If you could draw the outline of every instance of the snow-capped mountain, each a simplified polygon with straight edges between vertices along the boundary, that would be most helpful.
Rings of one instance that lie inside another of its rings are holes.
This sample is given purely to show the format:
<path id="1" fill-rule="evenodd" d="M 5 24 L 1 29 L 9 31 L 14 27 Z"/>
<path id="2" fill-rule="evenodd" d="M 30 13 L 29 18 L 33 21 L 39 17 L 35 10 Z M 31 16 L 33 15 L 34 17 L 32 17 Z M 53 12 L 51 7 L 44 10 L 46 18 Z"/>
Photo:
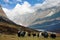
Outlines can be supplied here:
<path id="1" fill-rule="evenodd" d="M 50 10 L 44 11 L 44 12 L 37 12 L 37 11 L 33 10 L 33 8 L 30 8 L 29 6 L 28 7 L 25 7 L 22 5 L 22 7 L 21 7 L 21 5 L 19 4 L 16 5 L 16 7 L 12 10 L 5 9 L 3 8 L 4 11 L 4 10 L 9 19 L 20 25 L 24 25 L 24 26 L 27 26 L 30 25 L 34 20 L 36 20 L 37 18 L 42 18 L 45 17 L 50 12 Z M 24 7 L 22 8 L 22 7 Z M 25 5 L 26 6 L 26 5 Z M 25 10 L 26 9 L 26 10 Z M 46 13 L 45 13 L 46 12 Z M 44 14 L 45 13 L 45 14 Z"/>

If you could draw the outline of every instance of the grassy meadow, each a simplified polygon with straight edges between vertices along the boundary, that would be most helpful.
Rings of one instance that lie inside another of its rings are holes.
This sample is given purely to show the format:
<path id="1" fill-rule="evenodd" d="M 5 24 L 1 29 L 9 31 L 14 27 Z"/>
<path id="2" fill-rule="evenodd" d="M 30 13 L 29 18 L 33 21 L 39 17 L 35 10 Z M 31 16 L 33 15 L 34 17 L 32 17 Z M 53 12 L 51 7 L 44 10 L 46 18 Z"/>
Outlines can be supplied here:
<path id="1" fill-rule="evenodd" d="M 36 37 L 30 36 L 32 37 L 27 36 L 23 37 L 19 37 L 16 35 L 12 35 L 0 34 L 0 40 L 60 40 L 60 37 L 58 37 L 55 39 L 53 39 L 49 37 L 50 38 L 45 38 L 41 36 L 40 37 L 34 36 Z"/>

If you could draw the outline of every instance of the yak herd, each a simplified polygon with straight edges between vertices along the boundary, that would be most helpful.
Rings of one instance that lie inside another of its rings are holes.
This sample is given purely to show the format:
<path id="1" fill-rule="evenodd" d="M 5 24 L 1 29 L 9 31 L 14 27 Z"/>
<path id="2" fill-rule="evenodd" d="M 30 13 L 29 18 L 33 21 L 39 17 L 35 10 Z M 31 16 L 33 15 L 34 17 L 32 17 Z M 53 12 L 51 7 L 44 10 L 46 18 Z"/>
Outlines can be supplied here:
<path id="1" fill-rule="evenodd" d="M 30 36 L 36 37 L 35 36 L 39 37 L 42 36 L 45 38 L 51 37 L 51 38 L 55 39 L 56 38 L 56 34 L 52 33 L 51 33 L 49 37 L 49 34 L 46 32 L 41 32 L 43 33 L 38 33 L 36 36 L 36 33 L 31 33 L 33 34 L 27 33 L 27 36 L 31 37 Z M 18 31 L 17 35 L 19 36 L 17 37 L 24 37 L 26 34 L 26 32 L 22 31 Z"/>

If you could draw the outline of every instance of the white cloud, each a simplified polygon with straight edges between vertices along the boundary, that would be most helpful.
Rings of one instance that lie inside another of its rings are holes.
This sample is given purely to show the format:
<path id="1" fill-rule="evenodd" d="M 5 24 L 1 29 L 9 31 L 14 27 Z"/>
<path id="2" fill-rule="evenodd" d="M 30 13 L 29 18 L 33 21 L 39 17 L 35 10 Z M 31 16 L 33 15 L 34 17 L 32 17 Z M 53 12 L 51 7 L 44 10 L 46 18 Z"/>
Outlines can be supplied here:
<path id="1" fill-rule="evenodd" d="M 41 4 L 36 4 L 35 7 L 38 8 L 44 9 L 53 7 L 54 6 L 59 6 L 60 0 L 46 0 Z"/>
<path id="2" fill-rule="evenodd" d="M 8 3 L 10 1 L 8 0 L 4 0 L 4 2 Z"/>
<path id="3" fill-rule="evenodd" d="M 46 16 L 50 16 L 54 14 L 57 10 L 56 9 L 52 9 L 53 6 L 54 7 L 58 7 L 56 8 L 60 7 L 60 0 L 46 0 L 41 4 L 34 4 L 36 5 L 32 7 L 36 10 L 40 9 L 39 8 L 43 10 L 48 9 L 52 11 Z M 51 9 L 49 9 L 50 7 Z"/>
<path id="4" fill-rule="evenodd" d="M 28 13 L 31 13 L 35 11 L 31 8 L 31 5 L 27 2 L 26 1 L 22 4 L 24 5 L 17 4 L 16 7 L 12 10 L 14 11 L 20 14 L 20 15 Z"/>

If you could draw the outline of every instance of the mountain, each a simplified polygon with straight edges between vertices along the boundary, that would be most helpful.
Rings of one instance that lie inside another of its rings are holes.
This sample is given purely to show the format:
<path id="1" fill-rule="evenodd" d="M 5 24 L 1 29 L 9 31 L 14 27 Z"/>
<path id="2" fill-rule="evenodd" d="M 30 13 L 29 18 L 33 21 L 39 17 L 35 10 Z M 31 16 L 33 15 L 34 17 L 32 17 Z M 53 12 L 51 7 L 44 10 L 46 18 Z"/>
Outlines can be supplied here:
<path id="1" fill-rule="evenodd" d="M 36 10 L 32 9 L 34 8 L 29 7 L 29 6 L 25 8 L 22 4 L 22 6 L 19 4 L 17 4 L 14 9 L 10 10 L 8 10 L 5 12 L 9 19 L 16 23 L 20 25 L 26 26 L 26 27 L 32 24 L 33 24 L 33 23 L 35 20 L 45 18 L 49 13 L 50 15 L 50 13 L 52 10 L 55 14 L 56 11 L 56 7 L 54 10 L 52 8 L 48 9 L 50 8 L 46 9 L 44 9 L 44 10 L 40 8 Z M 6 10 L 5 8 L 4 11 Z"/>
<path id="2" fill-rule="evenodd" d="M 19 31 L 17 30 L 20 30 L 28 32 L 40 32 L 31 28 L 26 27 L 19 25 L 16 24 L 7 18 L 6 18 L 2 16 L 0 16 L 0 33 L 9 34 L 15 34 Z"/>
<path id="3" fill-rule="evenodd" d="M 31 28 L 36 29 L 40 29 L 53 32 L 58 32 L 60 33 L 60 27 L 59 23 L 60 25 L 60 20 L 55 20 L 51 21 L 45 22 L 41 24 L 37 24 L 29 26 Z M 56 30 L 55 31 L 55 29 L 56 29 Z M 57 30 L 58 30 L 59 31 L 57 31 Z"/>
<path id="4" fill-rule="evenodd" d="M 2 16 L 7 17 L 2 8 L 0 4 L 0 16 Z"/>

